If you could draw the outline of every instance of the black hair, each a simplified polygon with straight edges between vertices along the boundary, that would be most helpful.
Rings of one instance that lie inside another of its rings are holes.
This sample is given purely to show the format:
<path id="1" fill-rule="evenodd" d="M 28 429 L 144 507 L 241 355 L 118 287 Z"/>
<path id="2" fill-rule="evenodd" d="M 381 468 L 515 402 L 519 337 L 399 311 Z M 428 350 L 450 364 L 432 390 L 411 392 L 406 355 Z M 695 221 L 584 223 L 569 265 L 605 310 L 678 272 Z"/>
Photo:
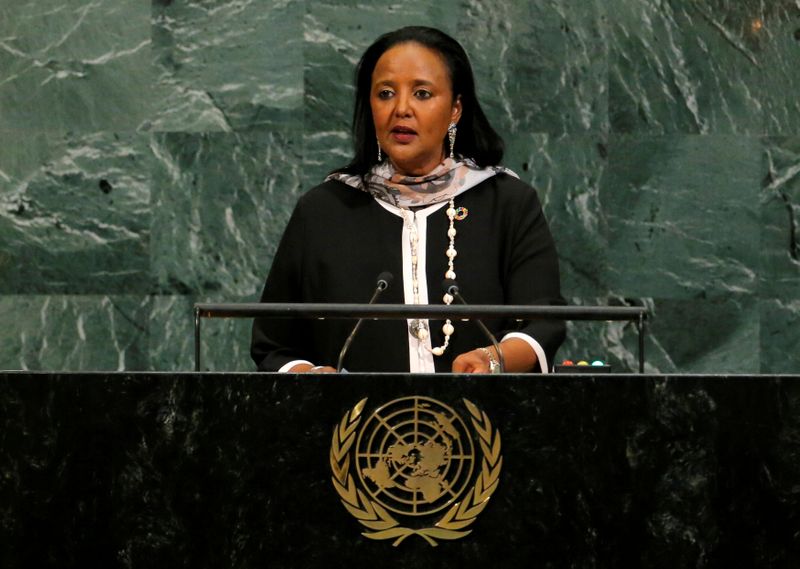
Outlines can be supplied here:
<path id="1" fill-rule="evenodd" d="M 477 99 L 474 78 L 469 58 L 461 45 L 451 37 L 438 29 L 419 26 L 409 26 L 382 35 L 366 50 L 359 62 L 355 72 L 355 86 L 356 94 L 352 128 L 354 156 L 350 163 L 336 171 L 359 175 L 364 175 L 377 161 L 378 148 L 370 103 L 372 76 L 376 64 L 385 51 L 401 43 L 417 43 L 439 53 L 445 62 L 451 82 L 454 102 L 460 95 L 462 112 L 458 125 L 456 153 L 472 159 L 481 167 L 498 165 L 502 159 L 504 150 L 503 140 L 492 127 L 485 115 Z"/>

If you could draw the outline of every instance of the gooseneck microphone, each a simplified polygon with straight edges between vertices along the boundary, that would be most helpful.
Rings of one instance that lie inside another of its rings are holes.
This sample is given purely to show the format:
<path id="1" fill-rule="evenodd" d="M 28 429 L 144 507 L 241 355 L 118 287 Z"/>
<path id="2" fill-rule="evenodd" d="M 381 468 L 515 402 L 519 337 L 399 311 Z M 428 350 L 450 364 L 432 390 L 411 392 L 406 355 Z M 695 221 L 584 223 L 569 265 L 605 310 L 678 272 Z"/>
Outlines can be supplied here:
<path id="1" fill-rule="evenodd" d="M 490 341 L 492 345 L 495 349 L 498 356 L 498 361 L 501 374 L 505 372 L 505 363 L 503 353 L 495 337 L 488 329 L 480 319 L 476 318 L 474 320 L 480 329 Z M 452 279 L 445 279 L 442 284 L 443 290 L 447 293 L 464 305 L 468 304 L 460 293 L 458 285 L 456 281 Z"/>
<path id="2" fill-rule="evenodd" d="M 376 282 L 376 288 L 368 304 L 373 304 L 381 293 L 387 289 L 393 280 L 393 273 L 385 271 L 378 275 Z M 363 322 L 364 318 L 360 318 L 347 338 L 340 352 L 337 365 L 337 372 L 341 372 L 343 368 L 343 360 L 358 330 Z"/>

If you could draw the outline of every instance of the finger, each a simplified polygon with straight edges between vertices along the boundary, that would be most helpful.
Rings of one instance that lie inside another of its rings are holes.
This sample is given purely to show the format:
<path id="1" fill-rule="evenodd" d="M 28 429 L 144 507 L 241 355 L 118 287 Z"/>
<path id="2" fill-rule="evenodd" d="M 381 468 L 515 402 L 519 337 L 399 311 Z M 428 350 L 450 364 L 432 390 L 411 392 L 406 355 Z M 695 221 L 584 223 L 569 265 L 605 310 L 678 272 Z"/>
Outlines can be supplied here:
<path id="1" fill-rule="evenodd" d="M 469 373 L 469 364 L 467 359 L 463 353 L 454 359 L 452 366 L 452 373 Z"/>
<path id="2" fill-rule="evenodd" d="M 452 371 L 455 373 L 479 373 L 482 362 L 473 352 L 468 352 L 458 356 L 453 362 Z"/>
<path id="3" fill-rule="evenodd" d="M 489 367 L 484 355 L 480 350 L 474 350 L 468 353 L 470 366 L 470 373 L 489 373 Z"/>

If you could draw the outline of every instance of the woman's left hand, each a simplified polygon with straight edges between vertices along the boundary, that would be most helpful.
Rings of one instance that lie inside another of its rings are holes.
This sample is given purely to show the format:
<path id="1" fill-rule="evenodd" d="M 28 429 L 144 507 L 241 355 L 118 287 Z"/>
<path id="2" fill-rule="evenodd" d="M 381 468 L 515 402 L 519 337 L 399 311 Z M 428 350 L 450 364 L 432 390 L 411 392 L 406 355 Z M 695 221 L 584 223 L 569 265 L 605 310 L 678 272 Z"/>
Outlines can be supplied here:
<path id="1" fill-rule="evenodd" d="M 452 366 L 453 373 L 490 373 L 490 361 L 488 356 L 484 349 L 479 348 L 459 355 L 454 360 Z"/>
<path id="2" fill-rule="evenodd" d="M 504 371 L 512 373 L 528 373 L 539 364 L 535 351 L 526 341 L 518 338 L 511 338 L 499 343 L 503 354 L 505 366 Z M 490 373 L 490 361 L 488 351 L 494 357 L 495 361 L 499 361 L 496 350 L 492 345 L 484 348 L 479 348 L 459 355 L 453 360 L 452 373 Z"/>

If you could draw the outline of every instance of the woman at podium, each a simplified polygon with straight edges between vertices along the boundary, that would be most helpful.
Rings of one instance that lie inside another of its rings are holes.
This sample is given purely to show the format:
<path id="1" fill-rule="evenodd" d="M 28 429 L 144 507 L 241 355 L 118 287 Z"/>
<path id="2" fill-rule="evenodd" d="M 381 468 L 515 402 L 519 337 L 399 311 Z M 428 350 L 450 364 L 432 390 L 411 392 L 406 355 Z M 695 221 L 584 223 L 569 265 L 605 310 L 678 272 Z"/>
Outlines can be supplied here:
<path id="1" fill-rule="evenodd" d="M 556 249 L 535 190 L 500 165 L 504 143 L 489 123 L 478 102 L 471 65 L 461 44 L 437 29 L 408 26 L 381 36 L 365 51 L 357 67 L 353 134 L 355 151 L 352 160 L 300 198 L 283 235 L 261 297 L 262 302 L 364 303 L 372 296 L 378 275 L 390 272 L 395 279 L 379 299 L 381 303 L 450 304 L 454 299 L 442 289 L 443 279 L 455 280 L 465 299 L 474 304 L 562 304 Z M 413 320 L 393 321 L 366 321 L 347 354 L 344 366 L 349 371 L 446 372 L 487 373 L 497 368 L 498 353 L 474 322 Z M 254 320 L 251 354 L 260 371 L 331 372 L 354 322 L 345 320 L 259 319 Z M 524 322 L 486 320 L 486 324 L 499 343 L 508 372 L 547 371 L 565 334 L 564 322 L 539 320 Z"/>

